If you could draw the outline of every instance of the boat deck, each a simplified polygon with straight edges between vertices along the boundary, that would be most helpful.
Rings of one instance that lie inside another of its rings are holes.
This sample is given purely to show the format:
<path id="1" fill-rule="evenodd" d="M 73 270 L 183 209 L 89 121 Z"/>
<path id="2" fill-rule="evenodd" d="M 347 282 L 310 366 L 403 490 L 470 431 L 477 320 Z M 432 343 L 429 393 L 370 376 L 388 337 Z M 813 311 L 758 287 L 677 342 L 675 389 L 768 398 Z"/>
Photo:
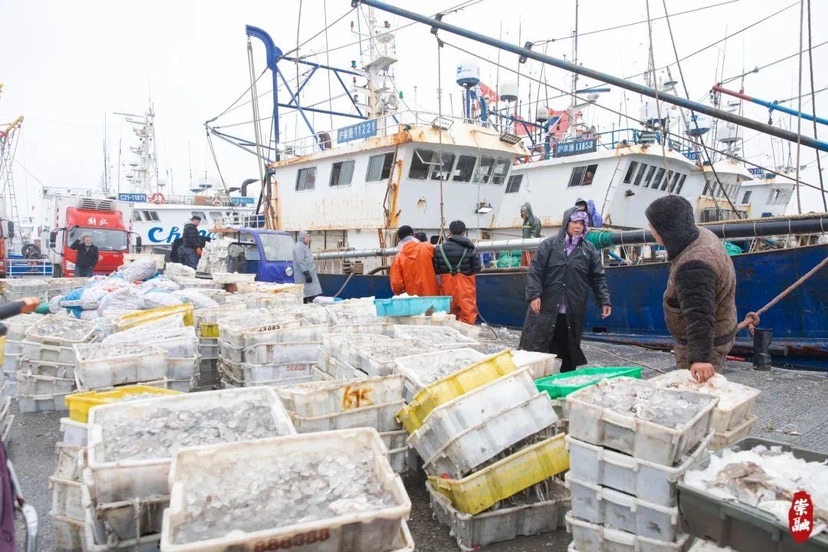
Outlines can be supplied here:
<path id="1" fill-rule="evenodd" d="M 731 362 L 725 368 L 725 374 L 730 380 L 761 389 L 762 393 L 754 407 L 758 420 L 751 435 L 768 439 L 786 442 L 801 447 L 828 453 L 828 373 L 821 373 L 774 369 L 769 372 L 756 372 L 747 363 Z M 49 513 L 53 496 L 47 482 L 55 468 L 54 444 L 60 440 L 59 419 L 67 414 L 54 412 L 18 414 L 16 401 L 12 407 L 16 416 L 13 426 L 10 453 L 26 497 L 37 509 L 40 519 L 39 551 L 57 551 Z M 419 552 L 445 552 L 458 549 L 447 528 L 432 518 L 423 475 L 413 472 L 403 479 L 413 504 L 409 526 Z M 584 350 L 592 366 L 618 366 L 639 365 L 645 367 L 644 378 L 652 377 L 662 371 L 671 371 L 674 367 L 671 354 L 630 346 L 599 343 L 584 343 Z M 555 532 L 486 546 L 484 550 L 495 552 L 515 552 L 542 550 L 553 552 L 564 552 L 572 539 L 563 528 Z M 497 330 L 497 342 L 510 346 L 516 346 L 516 332 Z M 497 346 L 492 335 L 492 347 Z"/>

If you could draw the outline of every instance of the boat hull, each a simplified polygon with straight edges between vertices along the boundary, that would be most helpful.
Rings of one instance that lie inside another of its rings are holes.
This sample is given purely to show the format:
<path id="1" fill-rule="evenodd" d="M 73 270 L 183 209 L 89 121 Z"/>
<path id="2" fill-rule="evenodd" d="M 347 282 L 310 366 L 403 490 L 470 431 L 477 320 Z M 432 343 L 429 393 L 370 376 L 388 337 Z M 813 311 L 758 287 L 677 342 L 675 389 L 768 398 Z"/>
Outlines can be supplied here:
<path id="1" fill-rule="evenodd" d="M 669 271 L 669 263 L 653 263 L 644 265 L 607 267 L 607 279 L 612 298 L 613 315 L 604 321 L 600 317 L 600 311 L 591 301 L 587 312 L 585 338 L 603 341 L 669 348 L 672 342 L 663 317 L 662 297 Z M 803 365 L 790 360 L 796 358 L 828 371 L 828 269 L 823 269 L 762 315 L 761 327 L 773 330 L 772 352 L 777 363 Z M 741 318 L 749 311 L 758 310 L 828 256 L 828 244 L 745 254 L 732 257 L 737 277 L 737 310 Z M 490 324 L 518 328 L 522 326 L 526 309 L 524 294 L 526 275 L 524 271 L 478 274 L 478 305 L 482 318 Z M 373 296 L 384 299 L 393 295 L 386 275 L 355 275 L 346 283 L 347 275 L 319 274 L 325 295 L 333 295 L 343 288 L 339 296 L 345 298 Z M 752 342 L 747 332 L 741 332 L 733 354 L 750 354 Z"/>

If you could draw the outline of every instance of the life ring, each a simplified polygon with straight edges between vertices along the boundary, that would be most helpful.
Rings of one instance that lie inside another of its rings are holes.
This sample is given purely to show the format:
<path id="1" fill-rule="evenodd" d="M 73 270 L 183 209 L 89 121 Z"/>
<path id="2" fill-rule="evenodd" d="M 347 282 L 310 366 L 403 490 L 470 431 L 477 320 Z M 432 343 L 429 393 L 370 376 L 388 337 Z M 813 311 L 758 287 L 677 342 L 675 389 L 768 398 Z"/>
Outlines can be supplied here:
<path id="1" fill-rule="evenodd" d="M 223 204 L 221 198 L 217 197 L 215 197 L 212 201 L 211 205 L 214 206 L 222 206 Z"/>
<path id="2" fill-rule="evenodd" d="M 162 193 L 158 192 L 152 194 L 149 198 L 149 202 L 151 203 L 158 204 L 162 204 L 166 202 L 165 197 Z"/>

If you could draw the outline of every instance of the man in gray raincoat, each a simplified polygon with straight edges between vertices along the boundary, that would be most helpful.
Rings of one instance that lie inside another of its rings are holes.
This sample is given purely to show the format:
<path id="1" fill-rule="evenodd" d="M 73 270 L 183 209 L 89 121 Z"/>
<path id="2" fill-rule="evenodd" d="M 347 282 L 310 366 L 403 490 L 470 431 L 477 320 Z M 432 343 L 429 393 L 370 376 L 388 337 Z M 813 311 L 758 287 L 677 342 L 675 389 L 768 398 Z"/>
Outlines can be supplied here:
<path id="1" fill-rule="evenodd" d="M 537 238 L 541 237 L 541 233 L 542 227 L 540 219 L 534 215 L 530 203 L 527 202 L 520 206 L 520 215 L 523 220 L 522 233 L 522 238 Z M 529 266 L 534 253 L 527 251 L 523 251 L 521 258 L 521 266 Z"/>
<path id="2" fill-rule="evenodd" d="M 567 372 L 587 363 L 580 346 L 583 330 L 589 289 L 591 288 L 598 304 L 602 309 L 602 319 L 611 315 L 610 297 L 600 253 L 592 244 L 585 240 L 587 214 L 573 207 L 564 214 L 564 225 L 557 236 L 545 239 L 540 245 L 527 273 L 526 299 L 529 304 L 520 341 L 519 349 L 557 354 L 562 361 L 561 372 Z"/>
<path id="3" fill-rule="evenodd" d="M 309 303 L 317 296 L 322 295 L 322 289 L 318 279 L 316 267 L 310 247 L 311 239 L 311 235 L 305 231 L 299 231 L 297 238 L 297 242 L 294 247 L 293 253 L 294 273 L 294 282 L 304 284 L 304 302 Z"/>

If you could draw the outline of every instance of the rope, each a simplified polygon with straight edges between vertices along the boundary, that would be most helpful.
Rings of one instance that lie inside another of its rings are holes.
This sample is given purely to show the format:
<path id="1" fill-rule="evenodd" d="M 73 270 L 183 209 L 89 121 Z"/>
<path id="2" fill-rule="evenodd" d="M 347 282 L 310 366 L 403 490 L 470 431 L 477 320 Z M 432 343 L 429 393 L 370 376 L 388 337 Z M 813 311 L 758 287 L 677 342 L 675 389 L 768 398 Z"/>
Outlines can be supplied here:
<path id="1" fill-rule="evenodd" d="M 807 273 L 800 278 L 793 284 L 787 288 L 767 304 L 757 311 L 755 312 L 759 315 L 761 315 L 787 296 L 812 276 L 827 265 L 828 265 L 828 256 Z"/>
<path id="2" fill-rule="evenodd" d="M 336 294 L 333 295 L 334 298 L 338 297 L 345 288 L 355 273 L 351 272 L 348 276 L 343 284 Z"/>
<path id="3" fill-rule="evenodd" d="M 661 149 L 664 173 L 669 185 L 670 173 L 666 156 L 666 152 L 667 132 L 662 123 L 659 95 L 659 88 L 655 69 L 653 45 L 652 30 L 652 21 L 650 13 L 650 1 L 646 0 L 646 8 L 648 28 L 649 46 L 649 66 L 652 71 L 652 79 L 653 77 L 652 87 L 655 91 L 655 96 L 656 110 L 659 123 L 659 131 L 661 135 Z"/>
<path id="4" fill-rule="evenodd" d="M 437 45 L 438 82 L 438 118 L 442 123 L 442 91 L 441 58 L 442 48 L 444 44 L 435 31 L 434 33 Z M 444 191 L 443 171 L 441 165 L 440 178 L 440 230 L 439 234 L 441 238 L 444 237 L 445 231 Z M 440 163 L 442 166 L 442 153 L 443 155 L 442 142 L 443 130 L 439 127 L 438 131 Z M 432 171 L 430 165 L 428 171 Z"/>
<path id="5" fill-rule="evenodd" d="M 798 102 L 796 156 L 796 172 L 795 176 L 797 183 L 796 187 L 797 207 L 798 213 L 802 213 L 801 197 L 800 188 L 798 184 L 800 172 L 801 140 L 802 112 L 802 83 L 803 55 L 804 15 L 805 0 L 800 0 L 800 19 L 798 78 Z M 816 110 L 816 104 L 813 109 Z"/>
<path id="6" fill-rule="evenodd" d="M 811 0 L 808 0 L 807 6 L 808 36 L 808 47 L 809 65 L 811 101 L 814 111 L 816 111 L 816 101 L 814 87 L 814 78 L 812 37 L 811 14 Z M 825 196 L 825 191 L 820 156 L 817 152 L 816 158 L 817 166 L 817 172 L 822 192 L 822 198 L 824 210 L 828 212 L 828 201 Z M 814 135 L 815 140 L 818 136 L 817 131 L 818 126 L 816 120 L 813 121 Z"/>
<path id="7" fill-rule="evenodd" d="M 662 374 L 666 373 L 666 371 L 660 369 L 637 360 L 633 360 L 608 350 L 597 347 L 593 345 L 585 344 L 583 346 L 588 348 L 602 352 L 613 356 L 631 364 L 641 366 Z"/>

